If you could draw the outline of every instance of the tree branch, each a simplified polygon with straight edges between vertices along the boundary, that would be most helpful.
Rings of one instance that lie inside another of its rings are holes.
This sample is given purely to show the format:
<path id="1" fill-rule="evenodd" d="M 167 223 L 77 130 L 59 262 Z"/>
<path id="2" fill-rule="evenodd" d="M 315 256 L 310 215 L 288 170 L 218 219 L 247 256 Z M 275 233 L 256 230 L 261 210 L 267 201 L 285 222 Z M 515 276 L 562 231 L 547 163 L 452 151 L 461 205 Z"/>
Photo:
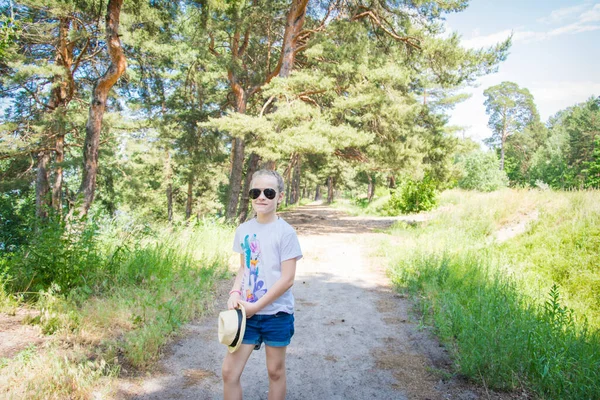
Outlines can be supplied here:
<path id="1" fill-rule="evenodd" d="M 368 17 L 371 21 L 385 32 L 389 36 L 398 41 L 404 42 L 409 46 L 417 49 L 421 49 L 419 39 L 414 37 L 406 36 L 401 36 L 396 33 L 391 25 L 385 19 L 378 16 L 374 11 L 369 9 L 364 6 L 358 7 L 367 11 L 365 11 L 354 15 L 351 19 L 351 21 L 354 21 Z M 382 19 L 388 24 L 389 28 L 385 27 L 381 20 Z"/>

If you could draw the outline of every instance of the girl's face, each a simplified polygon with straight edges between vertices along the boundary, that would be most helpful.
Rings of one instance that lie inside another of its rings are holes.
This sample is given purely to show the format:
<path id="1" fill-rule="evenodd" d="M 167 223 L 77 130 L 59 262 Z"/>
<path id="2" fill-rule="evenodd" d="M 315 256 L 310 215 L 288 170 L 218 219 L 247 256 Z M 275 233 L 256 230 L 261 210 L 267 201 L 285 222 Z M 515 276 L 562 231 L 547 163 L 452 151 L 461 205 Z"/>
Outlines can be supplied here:
<path id="1" fill-rule="evenodd" d="M 277 178 L 270 176 L 257 176 L 251 183 L 251 189 L 260 189 L 260 194 L 257 198 L 252 200 L 252 206 L 255 212 L 258 214 L 266 215 L 275 214 L 277 206 L 283 199 L 283 193 L 278 191 L 277 186 Z M 269 199 L 264 193 L 265 189 L 273 189 L 275 192 L 275 196 L 273 199 Z"/>

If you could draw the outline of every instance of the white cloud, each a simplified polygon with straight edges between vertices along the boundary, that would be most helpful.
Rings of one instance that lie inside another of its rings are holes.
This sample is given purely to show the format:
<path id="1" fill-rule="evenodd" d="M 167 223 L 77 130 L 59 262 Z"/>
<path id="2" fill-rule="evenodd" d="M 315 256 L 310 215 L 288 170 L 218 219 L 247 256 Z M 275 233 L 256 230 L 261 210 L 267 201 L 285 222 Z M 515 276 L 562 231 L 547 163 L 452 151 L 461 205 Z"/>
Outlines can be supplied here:
<path id="1" fill-rule="evenodd" d="M 566 34 L 574 34 L 593 31 L 600 30 L 600 4 L 596 4 L 590 9 L 580 14 L 582 10 L 589 8 L 589 4 L 554 10 L 546 20 L 554 22 L 563 22 L 568 18 L 578 13 L 580 13 L 575 22 L 569 23 L 554 29 L 547 31 L 537 31 L 524 30 L 521 26 L 510 30 L 505 30 L 487 35 L 480 35 L 478 30 L 474 30 L 470 38 L 462 41 L 464 47 L 469 48 L 479 48 L 492 46 L 506 39 L 512 32 L 513 36 L 513 42 L 522 42 L 527 43 L 541 41 L 554 37 Z"/>
<path id="2" fill-rule="evenodd" d="M 482 36 L 475 36 L 471 38 L 462 41 L 463 46 L 467 48 L 479 48 L 492 46 L 507 39 L 513 32 L 512 30 L 506 30 L 499 32 L 488 35 Z"/>
<path id="3" fill-rule="evenodd" d="M 542 39 L 544 39 L 548 37 L 557 36 L 564 34 L 573 34 L 591 31 L 600 30 L 600 24 L 594 25 L 587 25 L 580 22 L 575 22 L 577 23 L 570 24 L 553 30 L 547 33 Z"/>
<path id="4" fill-rule="evenodd" d="M 542 121 L 546 121 L 548 117 L 563 109 L 585 101 L 591 97 L 600 95 L 600 82 L 586 81 L 558 81 L 556 82 L 533 82 L 529 87 L 539 111 Z"/>
<path id="5" fill-rule="evenodd" d="M 577 6 L 567 7 L 563 8 L 552 11 L 550 15 L 546 17 L 538 19 L 538 22 L 551 24 L 556 23 L 560 23 L 572 16 L 582 11 L 587 8 L 587 4 L 582 4 Z"/>

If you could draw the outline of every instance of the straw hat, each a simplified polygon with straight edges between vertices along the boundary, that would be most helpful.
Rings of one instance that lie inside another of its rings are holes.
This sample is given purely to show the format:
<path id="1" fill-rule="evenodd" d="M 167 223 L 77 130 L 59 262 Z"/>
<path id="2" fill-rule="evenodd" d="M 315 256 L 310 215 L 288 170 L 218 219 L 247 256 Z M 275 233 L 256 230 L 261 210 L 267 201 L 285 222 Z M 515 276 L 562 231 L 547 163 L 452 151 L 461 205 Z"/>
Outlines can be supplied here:
<path id="1" fill-rule="evenodd" d="M 246 313 L 244 308 L 240 303 L 240 308 L 221 312 L 220 311 L 218 325 L 218 335 L 220 343 L 227 345 L 230 353 L 234 352 L 238 349 L 242 342 L 246 325 Z"/>

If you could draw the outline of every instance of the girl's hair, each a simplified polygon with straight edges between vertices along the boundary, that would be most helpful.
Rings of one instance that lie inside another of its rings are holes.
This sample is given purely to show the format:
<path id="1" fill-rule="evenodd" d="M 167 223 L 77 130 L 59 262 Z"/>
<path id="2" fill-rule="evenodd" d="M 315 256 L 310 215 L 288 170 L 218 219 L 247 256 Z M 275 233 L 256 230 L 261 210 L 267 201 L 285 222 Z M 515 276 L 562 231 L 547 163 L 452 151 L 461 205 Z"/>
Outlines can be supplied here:
<path id="1" fill-rule="evenodd" d="M 255 180 L 257 177 L 262 176 L 267 176 L 274 177 L 277 181 L 277 188 L 276 188 L 279 193 L 282 193 L 284 190 L 284 181 L 280 174 L 277 171 L 265 169 L 260 169 L 253 173 L 251 182 Z"/>

